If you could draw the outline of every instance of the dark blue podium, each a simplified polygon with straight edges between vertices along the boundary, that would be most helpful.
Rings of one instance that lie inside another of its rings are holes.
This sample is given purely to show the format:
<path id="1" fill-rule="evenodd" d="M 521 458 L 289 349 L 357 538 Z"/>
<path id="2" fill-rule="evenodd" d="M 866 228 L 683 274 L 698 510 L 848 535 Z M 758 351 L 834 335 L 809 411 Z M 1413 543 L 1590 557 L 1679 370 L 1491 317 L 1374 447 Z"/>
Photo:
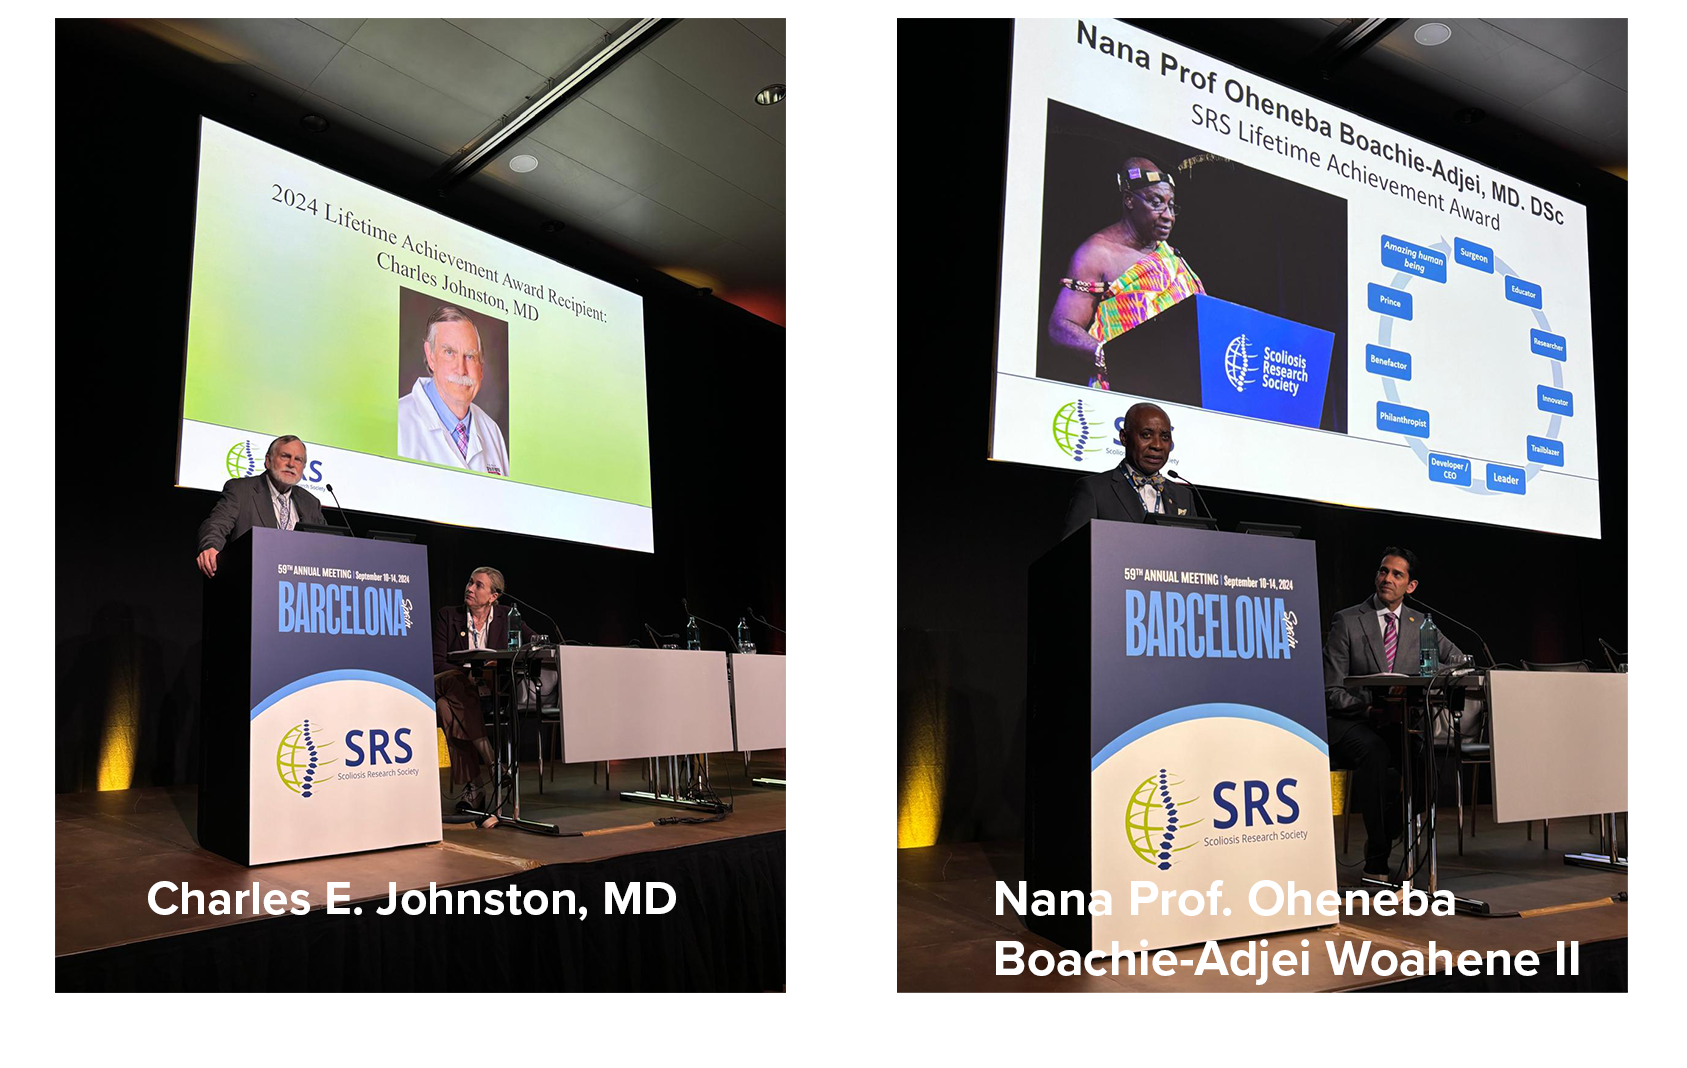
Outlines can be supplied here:
<path id="1" fill-rule="evenodd" d="M 220 553 L 217 576 L 206 583 L 201 728 L 202 737 L 198 832 L 203 847 L 249 865 L 439 841 L 440 820 L 426 551 L 424 546 L 255 527 Z"/>
<path id="2" fill-rule="evenodd" d="M 1030 890 L 1108 892 L 1112 914 L 1030 915 L 1031 929 L 1069 948 L 1137 950 L 1248 936 L 1326 922 L 1315 918 L 1256 915 L 1246 896 L 1256 879 L 1317 893 L 1336 886 L 1314 547 L 1309 541 L 1093 520 L 1035 562 L 1030 570 L 1027 753 L 1026 879 Z M 1160 915 L 1158 900 L 1145 915 L 1130 915 L 1131 892 L 1205 891 L 1222 879 L 1224 915 Z"/>

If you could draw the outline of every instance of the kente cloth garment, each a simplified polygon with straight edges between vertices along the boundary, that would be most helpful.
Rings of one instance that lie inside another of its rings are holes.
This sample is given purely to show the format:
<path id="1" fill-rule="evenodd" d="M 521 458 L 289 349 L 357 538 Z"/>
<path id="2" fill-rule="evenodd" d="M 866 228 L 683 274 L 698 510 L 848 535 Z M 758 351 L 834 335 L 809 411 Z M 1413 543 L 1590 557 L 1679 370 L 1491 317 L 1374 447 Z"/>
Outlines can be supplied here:
<path id="1" fill-rule="evenodd" d="M 1206 292 L 1199 279 L 1182 258 L 1167 242 L 1161 241 L 1154 249 L 1107 286 L 1107 295 L 1098 303 L 1089 334 L 1099 342 L 1105 343 L 1137 326 L 1189 296 Z"/>

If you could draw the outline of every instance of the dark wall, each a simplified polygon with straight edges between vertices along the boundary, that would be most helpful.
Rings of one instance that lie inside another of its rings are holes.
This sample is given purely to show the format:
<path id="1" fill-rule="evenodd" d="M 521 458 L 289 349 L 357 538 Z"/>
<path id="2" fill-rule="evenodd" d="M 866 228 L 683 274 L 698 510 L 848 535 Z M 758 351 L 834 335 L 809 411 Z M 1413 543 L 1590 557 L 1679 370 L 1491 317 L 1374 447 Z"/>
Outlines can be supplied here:
<path id="1" fill-rule="evenodd" d="M 945 841 L 1018 837 L 1023 829 L 1027 567 L 1057 541 L 1074 476 L 1060 471 L 986 460 L 1005 162 L 1010 28 L 1002 22 L 947 26 L 941 50 L 933 48 L 929 30 L 903 25 L 903 56 L 918 53 L 927 86 L 965 86 L 965 106 L 933 106 L 933 97 L 904 94 L 899 126 L 899 167 L 903 178 L 900 235 L 899 769 L 921 764 L 935 745 L 943 772 L 940 836 Z M 1283 68 L 1261 73 L 1589 204 L 1591 259 L 1609 273 L 1592 297 L 1604 539 L 1592 540 L 1421 517 L 1206 490 L 1207 502 L 1228 528 L 1240 518 L 1298 524 L 1317 545 L 1323 616 L 1367 597 L 1381 546 L 1402 543 L 1423 557 L 1422 596 L 1482 630 L 1499 661 L 1601 659 L 1596 636 L 1627 648 L 1627 460 L 1626 183 L 1607 174 L 1569 169 L 1544 146 L 1491 145 L 1421 116 L 1390 111 L 1387 102 L 1344 96 L 1339 82 L 1310 85 L 1305 73 Z M 1146 28 L 1256 71 L 1253 56 L 1234 47 L 1246 28 L 1179 23 Z M 1449 624 L 1447 634 L 1469 650 L 1475 643 Z M 937 196 L 930 175 L 943 175 Z"/>
<path id="2" fill-rule="evenodd" d="M 309 148 L 226 101 L 132 61 L 107 27 L 60 24 L 60 46 L 91 51 L 98 62 L 61 63 L 58 90 L 58 301 L 56 665 L 57 791 L 95 789 L 103 738 L 127 734 L 138 739 L 132 775 L 106 785 L 191 783 L 196 778 L 203 581 L 194 566 L 196 530 L 217 495 L 174 487 L 192 237 L 198 117 L 201 113 L 299 152 Z M 748 605 L 781 626 L 784 620 L 784 329 L 647 273 L 615 273 L 616 254 L 580 242 L 572 263 L 644 297 L 656 553 L 649 554 L 351 513 L 352 526 L 414 532 L 429 549 L 429 579 L 436 605 L 458 597 L 471 568 L 485 564 L 501 568 L 512 591 L 555 616 L 568 639 L 597 644 L 647 643 L 643 623 L 674 633 L 682 624 L 681 596 L 701 614 L 730 627 Z M 428 206 L 538 251 L 536 230 L 514 229 L 511 212 L 466 193 Z M 420 192 L 396 185 L 383 165 L 338 158 L 321 162 L 416 200 Z M 782 636 L 757 630 L 757 642 L 782 652 Z M 339 485 L 342 499 L 355 510 L 356 486 Z M 725 637 L 705 630 L 705 646 L 722 649 Z"/>

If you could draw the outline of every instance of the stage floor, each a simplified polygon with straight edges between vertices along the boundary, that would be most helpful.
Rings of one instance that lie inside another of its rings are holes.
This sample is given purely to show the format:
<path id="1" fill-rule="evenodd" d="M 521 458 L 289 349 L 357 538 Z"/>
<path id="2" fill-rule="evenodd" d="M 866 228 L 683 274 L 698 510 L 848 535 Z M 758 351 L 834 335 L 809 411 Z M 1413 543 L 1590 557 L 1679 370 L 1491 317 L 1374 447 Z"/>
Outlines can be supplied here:
<path id="1" fill-rule="evenodd" d="M 352 901 L 386 900 L 389 882 L 405 889 L 481 883 L 552 865 L 575 865 L 784 831 L 785 791 L 750 785 L 740 754 L 716 754 L 709 759 L 713 785 L 724 800 L 730 794 L 736 810 L 720 822 L 665 826 L 600 836 L 553 838 L 508 828 L 480 829 L 472 825 L 445 825 L 440 843 L 247 868 L 200 848 L 195 841 L 197 791 L 193 786 L 58 795 L 56 799 L 56 956 L 61 957 L 247 922 L 261 922 L 272 917 L 156 915 L 147 905 L 148 888 L 160 879 L 189 884 L 196 890 L 250 891 L 255 881 L 261 892 L 306 890 L 315 909 L 324 907 L 327 881 L 350 883 Z M 620 791 L 644 789 L 643 761 L 617 762 L 612 765 L 609 791 L 593 779 L 592 765 L 555 765 L 555 779 L 539 786 L 537 764 L 522 764 L 521 816 L 573 831 L 625 826 L 673 815 L 701 815 L 674 807 L 621 801 Z M 784 777 L 784 752 L 758 754 L 749 775 Z"/>
<path id="2" fill-rule="evenodd" d="M 1334 974 L 1322 943 L 1371 940 L 1374 949 L 1425 949 L 1432 938 L 1442 950 L 1541 950 L 1540 985 L 1560 989 L 1626 989 L 1627 902 L 1533 917 L 1410 917 L 1346 916 L 1332 926 L 1268 935 L 1273 949 L 1298 948 L 1301 938 L 1310 940 L 1310 976 L 1270 977 L 1262 988 L 1249 976 L 1193 975 L 1181 968 L 1172 976 L 995 976 L 995 941 L 1022 941 L 1027 955 L 1037 948 L 1058 953 L 1061 947 L 1028 931 L 1018 915 L 995 916 L 995 881 L 1016 885 L 1023 876 L 1022 842 L 906 848 L 898 852 L 898 989 L 902 991 L 1232 991 L 1247 990 L 1310 991 L 1480 988 L 1486 985 L 1527 990 L 1531 981 L 1519 977 L 1493 984 L 1450 976 L 1405 980 Z M 1593 850 L 1596 840 L 1583 817 L 1552 821 L 1550 851 L 1543 850 L 1539 823 L 1528 841 L 1523 824 L 1495 825 L 1484 807 L 1477 837 L 1466 836 L 1464 857 L 1457 856 L 1453 811 L 1440 812 L 1440 886 L 1458 896 L 1486 900 L 1494 912 L 1532 909 L 1591 901 L 1627 891 L 1627 876 L 1565 865 L 1563 854 Z M 1581 977 L 1553 976 L 1552 952 L 1559 940 L 1581 942 Z M 1363 831 L 1355 817 L 1350 853 L 1338 856 L 1340 884 L 1356 885 Z M 1219 943 L 1225 957 L 1249 940 Z M 1336 842 L 1341 842 L 1341 818 L 1336 817 Z"/>

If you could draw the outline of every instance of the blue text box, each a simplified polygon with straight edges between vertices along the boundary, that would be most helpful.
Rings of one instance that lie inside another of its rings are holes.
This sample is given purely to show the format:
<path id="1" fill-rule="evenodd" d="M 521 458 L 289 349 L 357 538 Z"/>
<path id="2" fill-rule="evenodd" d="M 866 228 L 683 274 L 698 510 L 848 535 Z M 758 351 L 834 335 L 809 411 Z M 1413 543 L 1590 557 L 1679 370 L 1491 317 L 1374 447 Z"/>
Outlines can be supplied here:
<path id="1" fill-rule="evenodd" d="M 1490 247 L 1455 237 L 1454 250 L 1454 259 L 1456 263 L 1491 274 L 1494 270 L 1494 253 Z"/>
<path id="2" fill-rule="evenodd" d="M 1411 355 L 1407 352 L 1367 343 L 1365 350 L 1365 362 L 1366 370 L 1371 373 L 1403 380 L 1411 380 Z"/>
<path id="3" fill-rule="evenodd" d="M 1521 468 L 1489 463 L 1486 467 L 1486 485 L 1490 491 L 1524 495 L 1526 491 L 1526 472 Z"/>
<path id="4" fill-rule="evenodd" d="M 1403 291 L 1373 283 L 1367 283 L 1367 305 L 1370 310 L 1408 320 L 1412 320 L 1412 297 Z"/>
<path id="5" fill-rule="evenodd" d="M 1567 360 L 1567 342 L 1563 336 L 1537 329 L 1530 328 L 1530 348 L 1533 353 L 1561 361 Z"/>
<path id="6" fill-rule="evenodd" d="M 1506 300 L 1537 309 L 1542 308 L 1542 298 L 1541 287 L 1537 284 L 1508 275 L 1504 279 Z"/>
<path id="7" fill-rule="evenodd" d="M 1560 467 L 1564 466 L 1564 449 L 1562 441 L 1530 435 L 1526 437 L 1527 454 L 1529 462 Z"/>
<path id="8" fill-rule="evenodd" d="M 1417 245 L 1385 234 L 1381 238 L 1381 261 L 1384 266 L 1435 282 L 1446 283 L 1446 255 L 1441 251 Z"/>
<path id="9" fill-rule="evenodd" d="M 1566 416 L 1574 416 L 1573 395 L 1568 391 L 1544 385 L 1537 385 L 1537 406 L 1540 410 Z"/>
<path id="10" fill-rule="evenodd" d="M 1470 486 L 1472 479 L 1472 464 L 1470 460 L 1431 452 L 1428 457 L 1429 478 L 1439 484 L 1459 486 Z"/>
<path id="11" fill-rule="evenodd" d="M 1430 432 L 1430 417 L 1426 410 L 1385 402 L 1377 402 L 1377 428 L 1385 432 L 1405 434 L 1411 436 L 1427 438 Z"/>

